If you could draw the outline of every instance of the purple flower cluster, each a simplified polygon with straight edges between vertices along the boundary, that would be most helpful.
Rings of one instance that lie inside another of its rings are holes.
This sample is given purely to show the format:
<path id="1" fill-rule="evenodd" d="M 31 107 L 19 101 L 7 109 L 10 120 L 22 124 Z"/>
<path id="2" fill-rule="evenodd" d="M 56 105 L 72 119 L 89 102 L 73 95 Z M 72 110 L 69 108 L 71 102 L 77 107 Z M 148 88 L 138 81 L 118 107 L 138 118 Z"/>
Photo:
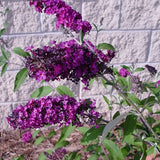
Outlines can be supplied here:
<path id="1" fill-rule="evenodd" d="M 62 148 L 59 148 L 55 150 L 56 151 L 52 153 L 54 154 L 50 154 L 46 152 L 44 152 L 44 153 L 49 160 L 52 160 L 63 159 L 63 158 L 67 153 L 66 149 Z"/>
<path id="2" fill-rule="evenodd" d="M 123 68 L 121 68 L 119 72 L 120 76 L 122 77 L 126 77 L 131 74 L 130 73 L 128 70 L 127 70 Z"/>
<path id="3" fill-rule="evenodd" d="M 106 62 L 110 62 L 114 54 L 114 53 L 109 51 L 106 55 L 101 51 L 96 49 L 97 48 L 93 48 L 91 49 L 95 51 L 94 52 L 88 49 L 88 47 L 84 41 L 82 45 L 76 44 L 78 43 L 74 40 L 70 40 L 70 41 L 61 42 L 58 44 L 54 44 L 53 48 L 49 46 L 44 46 L 44 47 L 40 49 L 40 48 L 34 50 L 30 49 L 32 56 L 33 57 L 27 57 L 26 66 L 29 70 L 29 76 L 36 79 L 38 81 L 44 80 L 45 81 L 52 81 L 61 79 L 65 79 L 70 80 L 76 83 L 77 83 L 81 80 L 87 86 L 89 82 L 90 79 L 96 77 L 98 74 L 111 73 L 111 69 L 109 69 L 105 63 Z M 88 41 L 89 44 L 93 46 L 93 44 L 92 43 Z"/>
<path id="4" fill-rule="evenodd" d="M 90 99 L 84 100 L 79 100 L 79 103 L 75 98 L 64 95 L 64 96 L 54 98 L 50 96 L 48 97 L 44 97 L 37 100 L 31 99 L 27 104 L 23 106 L 21 105 L 17 107 L 7 119 L 8 122 L 15 130 L 16 128 L 23 129 L 39 128 L 49 124 L 51 125 L 54 124 L 58 124 L 59 126 L 63 125 L 67 126 L 71 124 L 73 125 L 80 126 L 84 124 L 82 123 L 88 123 L 86 124 L 92 125 L 96 124 L 96 120 L 100 117 L 99 113 L 95 111 L 95 100 L 93 103 Z M 29 134 L 27 132 L 27 138 Z"/>
<path id="5" fill-rule="evenodd" d="M 160 79 L 159 82 L 158 80 L 156 85 L 155 83 L 155 87 L 156 89 L 159 85 L 160 87 Z"/>
<path id="6" fill-rule="evenodd" d="M 44 13 L 49 14 L 56 14 L 57 20 L 57 25 L 56 23 L 57 30 L 61 24 L 62 25 L 68 28 L 69 28 L 77 33 L 78 33 L 81 29 L 83 33 L 85 33 L 90 32 L 91 28 L 91 27 L 90 23 L 86 21 L 82 21 L 82 17 L 80 13 L 79 13 L 74 10 L 63 1 L 61 0 L 30 0 L 30 5 L 34 5 L 36 10 L 36 11 L 41 12 L 43 11 Z"/>
<path id="7" fill-rule="evenodd" d="M 27 131 L 22 137 L 22 139 L 24 143 L 28 143 L 32 138 L 32 136 L 31 131 Z"/>

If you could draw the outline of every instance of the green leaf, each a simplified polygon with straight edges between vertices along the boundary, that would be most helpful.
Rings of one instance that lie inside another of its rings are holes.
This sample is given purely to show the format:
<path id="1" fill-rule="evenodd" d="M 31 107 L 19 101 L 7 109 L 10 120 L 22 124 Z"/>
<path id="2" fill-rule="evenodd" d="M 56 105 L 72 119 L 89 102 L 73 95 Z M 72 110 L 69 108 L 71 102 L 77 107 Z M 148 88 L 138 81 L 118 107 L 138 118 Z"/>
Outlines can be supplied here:
<path id="1" fill-rule="evenodd" d="M 102 77 L 101 80 L 101 81 L 104 87 L 107 88 L 107 86 L 106 79 L 105 81 Z"/>
<path id="2" fill-rule="evenodd" d="M 61 130 L 61 135 L 58 141 L 58 142 L 62 142 L 63 141 L 72 133 L 75 128 L 75 126 L 70 125 L 68 126 L 63 127 L 62 132 Z"/>
<path id="3" fill-rule="evenodd" d="M 96 140 L 97 137 L 101 135 L 105 126 L 106 125 L 100 125 L 100 127 L 98 128 L 93 127 L 88 130 L 83 136 L 81 140 L 81 144 L 84 145 L 86 145 L 90 143 L 95 140 Z"/>
<path id="4" fill-rule="evenodd" d="M 99 157 L 100 156 L 96 154 L 92 154 L 88 159 L 89 160 L 97 160 Z"/>
<path id="5" fill-rule="evenodd" d="M 145 70 L 145 68 L 136 68 L 133 72 L 133 73 L 138 72 Z"/>
<path id="6" fill-rule="evenodd" d="M 48 158 L 43 154 L 45 153 L 41 153 L 38 158 L 38 160 L 46 160 Z"/>
<path id="7" fill-rule="evenodd" d="M 113 120 L 120 115 L 120 112 L 118 110 L 113 116 Z"/>
<path id="8" fill-rule="evenodd" d="M 121 151 L 124 157 L 125 157 L 129 154 L 130 150 L 130 146 L 127 144 L 121 148 Z"/>
<path id="9" fill-rule="evenodd" d="M 30 54 L 29 53 L 24 51 L 24 50 L 19 47 L 17 47 L 12 50 L 12 51 L 18 55 L 24 58 L 29 56 L 30 58 Z"/>
<path id="10" fill-rule="evenodd" d="M 78 152 L 72 152 L 68 154 L 67 155 L 67 160 L 75 160 L 77 153 Z"/>
<path id="11" fill-rule="evenodd" d="M 56 151 L 56 149 L 64 147 L 68 145 L 70 143 L 67 141 L 59 141 L 61 142 L 57 142 L 54 148 Z"/>
<path id="12" fill-rule="evenodd" d="M 41 142 L 45 140 L 45 137 L 43 136 L 39 137 L 38 137 L 34 143 L 35 146 L 38 146 Z"/>
<path id="13" fill-rule="evenodd" d="M 31 98 L 42 97 L 47 95 L 53 91 L 53 90 L 54 89 L 49 86 L 43 86 L 37 89 L 31 94 Z"/>
<path id="14" fill-rule="evenodd" d="M 23 153 L 22 155 L 18 156 L 20 157 L 14 158 L 12 159 L 14 160 L 25 160 L 24 157 Z"/>
<path id="15" fill-rule="evenodd" d="M 56 88 L 57 92 L 61 95 L 68 95 L 70 97 L 74 97 L 74 95 L 72 91 L 67 87 L 63 85 L 61 85 Z"/>
<path id="16" fill-rule="evenodd" d="M 113 159 L 114 160 L 124 160 L 123 154 L 122 153 L 118 146 L 116 145 L 117 144 L 112 141 L 107 139 L 105 139 L 103 143 L 104 147 L 108 150 Z"/>
<path id="17" fill-rule="evenodd" d="M 111 44 L 105 43 L 100 43 L 99 45 L 98 43 L 97 49 L 108 50 L 115 51 L 115 49 Z"/>
<path id="18" fill-rule="evenodd" d="M 5 33 L 6 29 L 4 28 L 0 30 L 0 37 Z"/>
<path id="19" fill-rule="evenodd" d="M 123 119 L 128 115 L 129 115 L 129 113 L 125 113 L 121 115 L 120 115 L 113 120 L 108 123 L 105 127 L 102 134 L 102 142 L 103 142 L 105 138 L 107 133 L 110 131 L 112 131 L 110 130 L 114 127 Z"/>
<path id="20" fill-rule="evenodd" d="M 95 78 L 91 79 L 90 78 L 89 84 L 89 88 L 90 88 L 92 84 L 95 80 Z"/>
<path id="21" fill-rule="evenodd" d="M 77 127 L 76 129 L 84 135 L 89 129 L 88 127 Z"/>
<path id="22" fill-rule="evenodd" d="M 1 51 L 4 58 L 8 61 L 9 59 L 10 53 L 6 52 L 1 46 Z"/>
<path id="23" fill-rule="evenodd" d="M 6 58 L 5 60 L 4 56 L 0 56 L 0 66 L 1 66 L 6 63 Z"/>
<path id="24" fill-rule="evenodd" d="M 50 131 L 49 135 L 48 133 L 48 138 L 50 138 L 55 135 L 56 135 L 56 133 L 53 129 L 53 131 Z"/>
<path id="25" fill-rule="evenodd" d="M 129 93 L 128 97 L 131 101 L 137 104 L 141 104 L 141 101 L 136 97 L 134 93 L 130 94 Z"/>
<path id="26" fill-rule="evenodd" d="M 36 137 L 40 131 L 41 130 L 35 130 L 32 135 L 32 138 L 36 138 Z"/>
<path id="27" fill-rule="evenodd" d="M 143 152 L 143 154 L 141 156 L 140 160 L 146 160 L 147 155 L 146 151 L 147 149 L 147 145 L 143 142 L 142 148 Z"/>
<path id="28" fill-rule="evenodd" d="M 79 33 L 79 40 L 82 45 L 83 41 L 85 35 L 82 30 L 82 28 Z"/>
<path id="29" fill-rule="evenodd" d="M 131 72 L 130 67 L 129 67 L 125 65 L 121 65 L 121 67 L 129 71 L 130 72 Z"/>
<path id="30" fill-rule="evenodd" d="M 153 146 L 149 148 L 146 150 L 147 155 L 151 155 L 154 151 L 155 150 L 155 146 Z"/>
<path id="31" fill-rule="evenodd" d="M 17 73 L 14 83 L 14 92 L 18 90 L 21 85 L 22 84 L 23 84 L 28 75 L 28 68 L 24 68 L 22 69 Z"/>
<path id="32" fill-rule="evenodd" d="M 1 75 L 1 76 L 6 72 L 8 65 L 8 63 L 6 63 L 2 66 Z"/>
<path id="33" fill-rule="evenodd" d="M 103 94 L 103 98 L 107 104 L 109 108 L 109 110 L 112 110 L 113 107 L 111 105 L 109 99 L 105 96 Z"/>
<path id="34" fill-rule="evenodd" d="M 137 120 L 137 116 L 135 115 L 128 115 L 124 123 L 123 132 L 124 130 L 124 137 L 127 135 L 132 134 L 136 126 Z"/>
<path id="35" fill-rule="evenodd" d="M 77 155 L 76 156 L 74 160 L 81 160 L 82 155 L 80 153 Z"/>

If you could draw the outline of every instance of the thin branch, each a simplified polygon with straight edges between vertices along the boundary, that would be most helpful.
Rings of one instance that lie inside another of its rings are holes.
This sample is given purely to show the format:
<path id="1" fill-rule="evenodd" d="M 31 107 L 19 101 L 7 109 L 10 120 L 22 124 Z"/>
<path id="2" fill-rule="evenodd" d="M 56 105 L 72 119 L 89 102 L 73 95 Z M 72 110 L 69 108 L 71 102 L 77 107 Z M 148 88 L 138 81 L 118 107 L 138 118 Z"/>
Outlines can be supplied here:
<path id="1" fill-rule="evenodd" d="M 147 128 L 151 131 L 155 138 L 155 140 L 156 138 L 159 142 L 160 140 L 158 136 L 153 130 L 146 120 L 142 113 L 140 112 L 138 107 L 123 93 L 116 85 L 113 85 L 114 88 L 121 94 L 122 94 L 122 95 L 128 102 L 128 104 L 129 102 L 131 106 L 136 110 L 139 115 L 141 119 L 144 123 Z M 99 76 L 103 78 L 107 81 L 105 82 L 110 82 L 104 75 L 101 75 Z"/>

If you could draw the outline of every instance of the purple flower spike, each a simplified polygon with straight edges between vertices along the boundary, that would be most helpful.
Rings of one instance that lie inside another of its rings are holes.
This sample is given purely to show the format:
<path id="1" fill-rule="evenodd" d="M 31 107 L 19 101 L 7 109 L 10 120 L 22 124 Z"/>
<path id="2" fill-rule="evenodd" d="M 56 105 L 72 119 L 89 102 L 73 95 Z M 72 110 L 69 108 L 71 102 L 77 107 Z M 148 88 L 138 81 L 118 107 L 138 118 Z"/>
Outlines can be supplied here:
<path id="1" fill-rule="evenodd" d="M 27 57 L 26 66 L 29 70 L 29 75 L 30 77 L 36 79 L 39 83 L 41 80 L 48 81 L 52 81 L 61 79 L 65 79 L 70 80 L 76 83 L 77 83 L 81 80 L 87 87 L 90 79 L 95 77 L 99 74 L 108 73 L 110 73 L 109 67 L 107 67 L 106 63 L 109 63 L 113 55 L 111 57 L 111 52 L 109 52 L 105 55 L 101 50 L 97 50 L 95 46 L 89 41 L 88 42 L 91 46 L 94 51 L 94 52 L 89 49 L 86 45 L 85 41 L 82 45 L 77 44 L 75 40 L 71 40 L 69 41 L 61 42 L 57 45 L 54 41 L 54 46 L 52 47 L 48 46 L 44 46 L 43 48 L 34 49 L 30 50 L 32 57 Z"/>
<path id="2" fill-rule="evenodd" d="M 156 85 L 155 83 L 155 87 L 156 89 L 159 85 L 160 87 L 160 79 L 159 82 L 158 80 Z"/>
<path id="3" fill-rule="evenodd" d="M 11 115 L 7 117 L 8 122 L 15 130 L 16 128 L 23 129 L 39 128 L 42 127 L 48 124 L 53 125 L 51 124 L 56 124 L 60 126 L 67 126 L 71 124 L 77 126 L 81 126 L 85 123 L 89 124 L 90 125 L 96 124 L 96 120 L 100 117 L 99 113 L 95 111 L 95 102 L 90 100 L 91 99 L 83 100 L 83 99 L 78 102 L 75 98 L 66 96 L 65 95 L 63 96 L 54 98 L 50 96 L 48 97 L 44 97 L 37 100 L 35 100 L 31 99 L 27 104 L 23 106 L 19 106 L 13 111 Z M 24 141 L 27 142 L 31 136 L 30 132 L 26 132 L 23 138 Z"/>
<path id="4" fill-rule="evenodd" d="M 123 68 L 121 68 L 119 72 L 120 76 L 122 77 L 126 77 L 131 74 L 130 73 L 128 70 L 127 70 Z"/>
<path id="5" fill-rule="evenodd" d="M 37 12 L 43 12 L 50 15 L 51 14 L 56 14 L 57 20 L 56 26 L 58 30 L 60 26 L 61 25 L 65 27 L 70 28 L 70 30 L 75 31 L 77 34 L 81 29 L 83 33 L 89 33 L 92 27 L 91 26 L 89 22 L 85 21 L 82 20 L 82 18 L 81 14 L 72 9 L 72 8 L 63 1 L 61 0 L 30 0 L 30 5 L 34 5 Z"/>

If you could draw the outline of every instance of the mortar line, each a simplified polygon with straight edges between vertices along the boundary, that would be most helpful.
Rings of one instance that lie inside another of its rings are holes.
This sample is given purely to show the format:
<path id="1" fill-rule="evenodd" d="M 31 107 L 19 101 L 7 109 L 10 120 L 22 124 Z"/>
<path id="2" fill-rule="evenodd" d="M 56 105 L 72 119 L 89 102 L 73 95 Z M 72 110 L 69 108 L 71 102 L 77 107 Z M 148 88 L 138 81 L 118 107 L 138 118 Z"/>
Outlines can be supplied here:
<path id="1" fill-rule="evenodd" d="M 152 31 L 151 29 L 150 34 L 148 45 L 146 58 L 146 62 L 149 62 L 149 58 L 151 46 L 152 36 Z"/>
<path id="2" fill-rule="evenodd" d="M 34 32 L 30 33 L 32 32 L 28 33 L 30 32 L 26 33 L 16 33 L 14 34 L 2 35 L 2 37 L 6 38 L 5 37 L 9 38 L 7 37 L 13 37 L 28 36 L 36 36 L 49 35 L 60 34 L 64 34 L 60 31 L 51 31 L 49 32 Z M 150 31 L 150 30 L 155 31 L 160 31 L 160 29 L 116 29 L 108 30 L 110 29 L 106 30 L 108 29 L 101 31 L 101 33 L 114 32 L 132 32 L 130 31 L 135 32 Z M 94 33 L 97 31 L 92 31 L 89 33 Z"/>
<path id="3" fill-rule="evenodd" d="M 19 104 L 28 102 L 28 100 L 23 100 L 25 101 L 10 101 L 4 102 L 0 102 L 0 105 L 4 105 L 11 104 L 9 105 L 15 104 Z"/>
<path id="4" fill-rule="evenodd" d="M 40 13 L 40 28 L 41 32 L 44 32 L 43 19 L 43 13 Z"/>
<path id="5" fill-rule="evenodd" d="M 120 0 L 120 7 L 119 18 L 118 25 L 118 29 L 120 29 L 121 25 L 122 12 L 122 0 Z"/>

